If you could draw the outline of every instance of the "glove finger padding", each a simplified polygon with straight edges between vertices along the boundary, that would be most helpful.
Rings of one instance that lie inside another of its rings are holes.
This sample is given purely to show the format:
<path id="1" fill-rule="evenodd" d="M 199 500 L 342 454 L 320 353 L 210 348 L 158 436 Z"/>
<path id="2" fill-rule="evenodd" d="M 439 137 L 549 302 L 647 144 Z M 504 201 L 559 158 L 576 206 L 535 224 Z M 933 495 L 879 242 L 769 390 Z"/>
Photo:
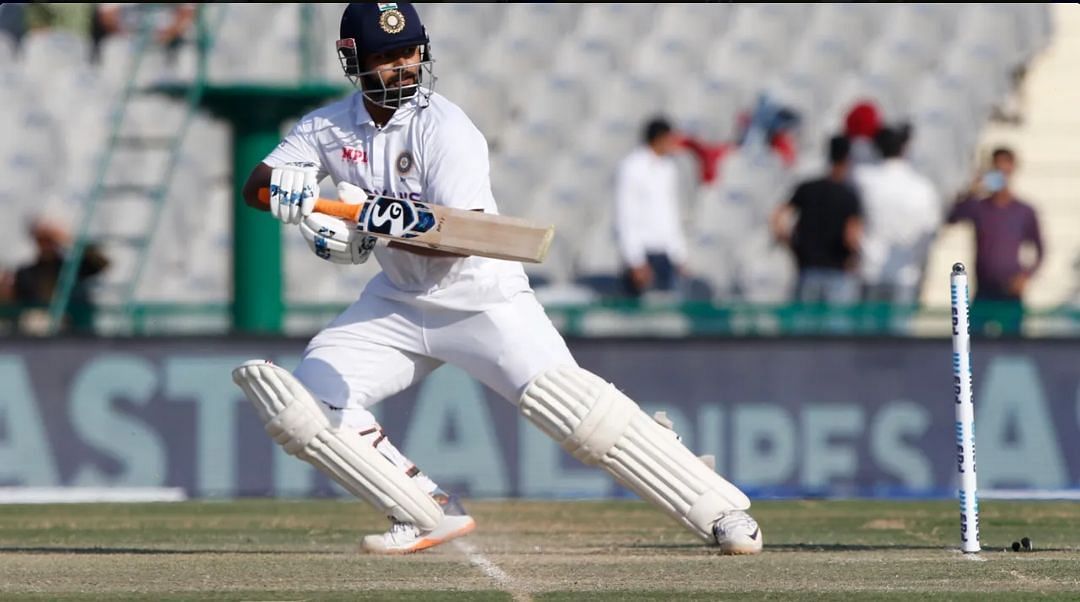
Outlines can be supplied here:
<path id="1" fill-rule="evenodd" d="M 295 208 L 294 223 L 299 223 L 301 219 L 310 215 L 313 211 L 318 194 L 319 188 L 317 178 L 317 170 L 314 168 L 305 168 L 302 177 L 299 201 Z"/>
<path id="2" fill-rule="evenodd" d="M 283 175 L 283 171 L 278 169 L 274 169 L 271 174 L 270 185 L 270 212 L 273 217 L 280 219 L 281 211 L 281 200 L 284 192 L 281 187 L 281 183 Z"/>

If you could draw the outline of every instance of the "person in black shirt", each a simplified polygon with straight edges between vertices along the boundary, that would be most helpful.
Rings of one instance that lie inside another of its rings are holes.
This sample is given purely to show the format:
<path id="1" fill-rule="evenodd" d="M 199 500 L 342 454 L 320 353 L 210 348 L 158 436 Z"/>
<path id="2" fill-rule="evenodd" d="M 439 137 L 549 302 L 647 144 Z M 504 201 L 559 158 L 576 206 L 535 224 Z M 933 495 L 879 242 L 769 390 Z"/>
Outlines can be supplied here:
<path id="1" fill-rule="evenodd" d="M 773 212 L 770 222 L 774 236 L 792 249 L 798 266 L 798 280 L 795 300 L 804 303 L 824 303 L 832 305 L 847 305 L 856 303 L 859 298 L 859 283 L 854 271 L 862 228 L 862 213 L 861 202 L 855 189 L 847 183 L 850 166 L 851 143 L 846 137 L 836 136 L 829 141 L 828 150 L 830 167 L 827 176 L 801 183 L 788 202 L 780 206 Z"/>
<path id="2" fill-rule="evenodd" d="M 37 256 L 34 261 L 19 267 L 15 272 L 11 286 L 12 300 L 21 307 L 22 313 L 20 320 L 23 330 L 32 334 L 44 326 L 40 321 L 47 312 L 48 307 L 57 288 L 65 257 L 71 245 L 71 235 L 60 222 L 46 218 L 38 218 L 31 224 L 30 233 L 37 247 Z M 89 293 L 86 287 L 88 279 L 104 271 L 110 262 L 96 245 L 88 244 L 84 251 L 71 300 L 65 316 L 64 329 L 79 332 L 91 331 L 93 326 L 93 309 Z"/>

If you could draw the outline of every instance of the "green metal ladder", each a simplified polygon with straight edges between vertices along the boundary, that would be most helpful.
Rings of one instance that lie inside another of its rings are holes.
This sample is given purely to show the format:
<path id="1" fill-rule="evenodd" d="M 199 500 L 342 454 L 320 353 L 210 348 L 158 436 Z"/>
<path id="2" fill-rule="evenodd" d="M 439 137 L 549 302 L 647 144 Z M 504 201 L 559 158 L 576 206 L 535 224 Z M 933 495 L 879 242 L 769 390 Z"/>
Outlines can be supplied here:
<path id="1" fill-rule="evenodd" d="M 125 127 L 129 105 L 147 91 L 139 89 L 139 73 L 145 54 L 154 43 L 148 17 L 144 12 L 136 42 L 135 54 L 125 86 L 111 115 L 110 134 L 98 166 L 97 177 L 88 197 L 83 218 L 74 242 L 65 259 L 56 290 L 49 306 L 49 334 L 56 334 L 61 330 L 78 283 L 78 274 L 87 246 L 92 242 L 101 243 L 114 250 L 126 248 L 135 252 L 137 256 L 134 268 L 107 285 L 111 292 L 119 293 L 125 317 L 133 315 L 137 288 L 148 262 L 150 244 L 159 226 L 165 203 L 180 158 L 184 140 L 198 109 L 207 74 L 207 58 L 217 31 L 223 21 L 227 7 L 217 5 L 213 25 L 208 23 L 207 5 L 199 4 L 195 20 L 198 63 L 195 83 L 185 99 L 186 111 L 179 128 L 168 136 L 150 137 L 128 134 Z M 118 199 L 140 199 L 151 206 L 149 222 L 140 234 L 136 236 L 93 230 L 102 204 Z M 119 151 L 167 153 L 164 171 L 154 185 L 123 181 L 124 167 L 116 158 Z"/>
<path id="2" fill-rule="evenodd" d="M 207 60 L 228 11 L 228 5 L 213 3 L 198 4 L 196 20 L 198 60 L 197 74 L 184 99 L 186 112 L 181 124 L 171 136 L 151 139 L 129 136 L 124 133 L 125 114 L 131 102 L 147 91 L 138 89 L 138 75 L 144 53 L 152 42 L 147 20 L 144 15 L 133 64 L 123 92 L 112 115 L 110 135 L 99 163 L 98 176 L 88 196 L 84 216 L 74 243 L 65 260 L 49 310 L 49 334 L 56 334 L 61 330 L 78 283 L 78 272 L 88 245 L 92 242 L 109 242 L 114 249 L 120 246 L 135 250 L 138 256 L 134 269 L 122 279 L 108 286 L 120 288 L 121 314 L 128 321 L 128 334 L 138 334 L 141 329 L 146 307 L 137 302 L 136 295 L 139 283 L 149 264 L 150 246 L 159 226 L 173 177 L 178 165 L 185 136 L 200 106 L 207 83 Z M 140 197 L 152 207 L 150 222 L 137 237 L 94 231 L 95 216 L 100 206 L 125 195 Z M 122 150 L 168 153 L 166 168 L 155 186 L 110 183 L 110 170 L 117 166 L 116 153 Z M 317 78 L 319 71 L 316 61 L 317 44 L 321 38 L 316 29 L 316 6 L 306 3 L 299 6 L 301 75 L 301 81 L 310 82 Z M 100 284 L 94 292 L 102 290 Z"/>

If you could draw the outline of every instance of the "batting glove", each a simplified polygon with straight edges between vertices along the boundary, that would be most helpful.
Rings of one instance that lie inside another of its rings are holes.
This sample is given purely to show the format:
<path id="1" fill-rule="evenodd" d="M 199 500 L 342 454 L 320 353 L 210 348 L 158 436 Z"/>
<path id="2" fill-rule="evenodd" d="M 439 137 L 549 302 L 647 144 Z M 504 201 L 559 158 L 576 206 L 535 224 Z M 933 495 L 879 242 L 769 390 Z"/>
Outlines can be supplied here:
<path id="1" fill-rule="evenodd" d="M 355 225 L 331 216 L 314 213 L 303 218 L 300 225 L 301 232 L 312 252 L 321 258 L 339 264 L 361 264 L 367 261 L 378 242 L 377 238 L 357 230 Z M 350 204 L 359 204 L 367 200 L 367 194 L 360 188 L 345 182 L 340 182 L 337 186 L 340 201 Z"/>
<path id="2" fill-rule="evenodd" d="M 312 252 L 322 259 L 338 264 L 361 264 L 367 261 L 377 243 L 376 238 L 357 231 L 355 227 L 338 218 L 318 213 L 314 213 L 302 219 L 299 228 Z"/>
<path id="3" fill-rule="evenodd" d="M 317 178 L 318 169 L 314 163 L 307 162 L 303 163 L 288 163 L 272 170 L 270 185 L 270 213 L 284 224 L 299 224 L 301 219 L 312 214 L 319 189 Z"/>

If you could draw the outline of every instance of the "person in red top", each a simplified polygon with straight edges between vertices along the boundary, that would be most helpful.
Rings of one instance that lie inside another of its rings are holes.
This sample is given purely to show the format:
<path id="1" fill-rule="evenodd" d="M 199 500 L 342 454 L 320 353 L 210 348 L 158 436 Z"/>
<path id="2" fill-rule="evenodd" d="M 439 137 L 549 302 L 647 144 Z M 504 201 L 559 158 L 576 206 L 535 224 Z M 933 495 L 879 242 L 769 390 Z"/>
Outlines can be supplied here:
<path id="1" fill-rule="evenodd" d="M 1016 197 L 1009 184 L 1017 163 L 1015 154 L 1011 149 L 1003 147 L 995 150 L 992 155 L 992 169 L 983 174 L 970 193 L 953 207 L 948 217 L 948 223 L 970 221 L 974 225 L 976 248 L 976 292 L 972 309 L 971 332 L 986 334 L 1020 334 L 1023 314 L 1022 300 L 1031 277 L 1042 263 L 1044 252 L 1037 213 L 1032 206 Z M 1033 245 L 1036 253 L 1033 263 L 1026 266 L 1021 264 L 1020 249 L 1026 243 Z"/>
<path id="2" fill-rule="evenodd" d="M 852 161 L 854 165 L 877 163 L 881 158 L 874 142 L 875 137 L 883 126 L 882 118 L 876 104 L 871 101 L 865 100 L 857 103 L 850 109 L 845 119 L 844 133 L 852 143 Z"/>

